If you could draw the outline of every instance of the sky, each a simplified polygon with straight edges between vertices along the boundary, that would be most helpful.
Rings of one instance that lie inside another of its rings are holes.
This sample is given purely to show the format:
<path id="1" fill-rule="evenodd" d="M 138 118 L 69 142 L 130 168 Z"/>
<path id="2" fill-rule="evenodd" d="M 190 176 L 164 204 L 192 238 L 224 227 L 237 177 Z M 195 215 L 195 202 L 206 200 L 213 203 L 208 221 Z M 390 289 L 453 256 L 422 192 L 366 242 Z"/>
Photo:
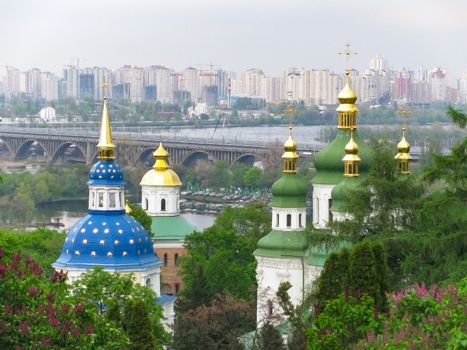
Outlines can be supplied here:
<path id="1" fill-rule="evenodd" d="M 467 68 L 467 1 L 461 0 L 219 0 L 2 0 L 0 4 L 0 66 L 9 65 L 25 70 L 33 68 L 60 73 L 65 65 L 80 60 L 80 67 L 103 66 L 115 69 L 123 65 L 147 66 L 157 64 L 180 70 L 188 66 L 215 64 L 228 71 L 239 71 L 250 68 L 261 68 L 267 75 L 278 76 L 288 67 L 328 68 L 337 72 L 344 70 L 345 60 L 338 54 L 348 41 L 358 54 L 350 60 L 351 67 L 361 70 L 367 68 L 369 59 L 377 54 L 384 55 L 391 68 L 444 67 L 455 76 L 460 76 Z"/>

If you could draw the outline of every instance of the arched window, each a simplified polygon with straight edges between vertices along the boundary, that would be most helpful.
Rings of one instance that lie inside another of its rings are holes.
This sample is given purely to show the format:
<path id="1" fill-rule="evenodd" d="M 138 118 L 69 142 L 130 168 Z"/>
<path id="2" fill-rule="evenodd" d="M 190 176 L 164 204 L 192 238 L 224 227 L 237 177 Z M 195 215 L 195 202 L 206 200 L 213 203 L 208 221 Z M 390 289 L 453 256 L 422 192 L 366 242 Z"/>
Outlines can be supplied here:
<path id="1" fill-rule="evenodd" d="M 279 218 L 279 214 L 276 214 L 276 226 L 279 227 L 279 222 L 280 224 Z"/>
<path id="2" fill-rule="evenodd" d="M 145 198 L 145 205 L 144 209 L 148 210 L 148 198 Z"/>
<path id="3" fill-rule="evenodd" d="M 177 267 L 178 264 L 179 254 L 177 253 L 175 253 L 174 258 L 174 263 Z"/>
<path id="4" fill-rule="evenodd" d="M 161 211 L 166 211 L 166 201 L 167 200 L 163 199 L 161 201 Z"/>
<path id="5" fill-rule="evenodd" d="M 164 266 L 167 266 L 168 264 L 168 254 L 164 254 Z"/>
<path id="6" fill-rule="evenodd" d="M 298 220 L 299 224 L 299 227 L 302 227 L 302 214 L 299 214 Z"/>
<path id="7" fill-rule="evenodd" d="M 151 281 L 149 277 L 146 281 L 146 286 L 149 287 L 151 286 Z"/>
<path id="8" fill-rule="evenodd" d="M 267 303 L 268 312 L 268 316 L 272 316 L 273 314 L 273 302 L 270 300 L 268 300 Z"/>
<path id="9" fill-rule="evenodd" d="M 292 219 L 291 214 L 287 214 L 287 219 L 286 217 L 287 223 L 287 227 L 291 227 L 291 223 Z"/>

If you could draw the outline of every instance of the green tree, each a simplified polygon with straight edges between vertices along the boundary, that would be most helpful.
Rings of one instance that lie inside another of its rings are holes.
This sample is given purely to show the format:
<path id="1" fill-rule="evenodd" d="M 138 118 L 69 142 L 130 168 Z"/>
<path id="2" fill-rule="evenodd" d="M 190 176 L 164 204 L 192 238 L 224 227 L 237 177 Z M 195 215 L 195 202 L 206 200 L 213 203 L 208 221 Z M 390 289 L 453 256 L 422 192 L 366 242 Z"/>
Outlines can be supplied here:
<path id="1" fill-rule="evenodd" d="M 172 348 L 175 350 L 208 350 L 225 349 L 240 350 L 244 348 L 238 342 L 237 338 L 251 330 L 255 325 L 255 312 L 253 307 L 247 302 L 243 300 L 235 298 L 228 294 L 221 294 L 216 296 L 210 305 L 203 305 L 188 311 L 178 316 L 175 323 L 174 340 Z"/>
<path id="2" fill-rule="evenodd" d="M 121 321 L 123 328 L 127 334 L 131 342 L 131 348 L 135 350 L 149 350 L 154 349 L 155 339 L 151 327 L 151 321 L 148 310 L 144 301 L 140 299 L 129 299 L 125 306 L 123 313 L 123 317 Z"/>
<path id="3" fill-rule="evenodd" d="M 246 186 L 249 187 L 253 188 L 257 188 L 261 186 L 261 179 L 262 171 L 257 167 L 252 167 L 250 168 L 245 172 L 243 180 Z"/>
<path id="4" fill-rule="evenodd" d="M 139 206 L 137 206 L 133 204 L 128 203 L 128 207 L 129 206 L 131 210 L 130 215 L 136 219 L 143 227 L 149 234 L 151 237 L 152 235 L 152 227 L 151 229 L 152 223 L 152 218 Z"/>
<path id="5" fill-rule="evenodd" d="M 280 334 L 274 327 L 270 322 L 266 322 L 261 328 L 259 335 L 258 344 L 258 350 L 283 350 L 284 348 L 282 336 Z"/>

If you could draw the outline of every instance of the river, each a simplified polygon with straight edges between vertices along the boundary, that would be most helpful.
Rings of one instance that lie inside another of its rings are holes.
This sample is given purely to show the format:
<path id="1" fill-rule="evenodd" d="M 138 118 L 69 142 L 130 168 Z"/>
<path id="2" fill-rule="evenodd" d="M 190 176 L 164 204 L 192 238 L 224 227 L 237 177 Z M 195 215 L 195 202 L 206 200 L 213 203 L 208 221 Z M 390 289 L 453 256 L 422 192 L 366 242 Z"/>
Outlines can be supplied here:
<path id="1" fill-rule="evenodd" d="M 65 225 L 63 229 L 67 230 L 81 218 L 87 214 L 87 200 L 82 200 L 80 201 L 66 201 L 51 203 L 40 207 L 36 216 L 35 221 L 40 223 L 53 222 L 59 222 Z M 197 229 L 202 230 L 210 226 L 214 223 L 217 216 L 210 214 L 182 213 L 181 216 L 187 218 L 185 219 L 197 228 Z"/>

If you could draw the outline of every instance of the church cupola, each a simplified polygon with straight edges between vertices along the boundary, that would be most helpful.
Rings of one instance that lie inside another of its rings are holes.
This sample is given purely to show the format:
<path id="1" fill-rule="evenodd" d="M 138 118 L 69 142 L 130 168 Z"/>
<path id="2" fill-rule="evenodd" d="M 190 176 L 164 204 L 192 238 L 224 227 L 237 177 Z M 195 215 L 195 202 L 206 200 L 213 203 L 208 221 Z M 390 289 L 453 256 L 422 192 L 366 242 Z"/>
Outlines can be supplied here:
<path id="1" fill-rule="evenodd" d="M 147 172 L 143 177 L 140 183 L 142 187 L 142 208 L 151 216 L 172 216 L 179 215 L 180 188 L 182 184 L 178 176 L 170 167 L 168 161 L 169 157 L 169 153 L 163 146 L 161 142 L 153 154 L 155 161 L 152 169 Z"/>
<path id="2" fill-rule="evenodd" d="M 292 136 L 292 126 L 289 126 L 289 137 L 285 143 L 284 146 L 284 152 L 282 156 L 282 158 L 284 165 L 283 172 L 286 173 L 296 173 L 296 163 L 299 156 L 296 150 L 297 149 L 297 145 L 293 137 Z"/>
<path id="3" fill-rule="evenodd" d="M 350 86 L 349 82 L 350 78 L 350 73 L 349 69 L 346 69 L 345 74 L 345 83 L 344 87 L 338 95 L 338 99 L 340 103 L 337 109 L 338 117 L 338 129 L 351 129 L 357 127 L 357 117 L 358 109 L 355 104 L 357 98 L 356 94 Z"/>
<path id="4" fill-rule="evenodd" d="M 344 163 L 344 176 L 351 177 L 359 176 L 359 171 L 358 167 L 361 160 L 358 154 L 358 146 L 354 139 L 354 129 L 352 128 L 350 132 L 350 140 L 345 147 L 344 152 L 345 150 L 345 155 L 342 160 Z"/>
<path id="5" fill-rule="evenodd" d="M 397 144 L 397 152 L 398 152 L 395 157 L 398 163 L 399 169 L 401 174 L 410 174 L 409 167 L 409 162 L 412 157 L 411 156 L 409 152 L 410 152 L 410 145 L 406 139 L 406 129 L 405 126 L 402 130 L 402 137 L 401 141 Z"/>

